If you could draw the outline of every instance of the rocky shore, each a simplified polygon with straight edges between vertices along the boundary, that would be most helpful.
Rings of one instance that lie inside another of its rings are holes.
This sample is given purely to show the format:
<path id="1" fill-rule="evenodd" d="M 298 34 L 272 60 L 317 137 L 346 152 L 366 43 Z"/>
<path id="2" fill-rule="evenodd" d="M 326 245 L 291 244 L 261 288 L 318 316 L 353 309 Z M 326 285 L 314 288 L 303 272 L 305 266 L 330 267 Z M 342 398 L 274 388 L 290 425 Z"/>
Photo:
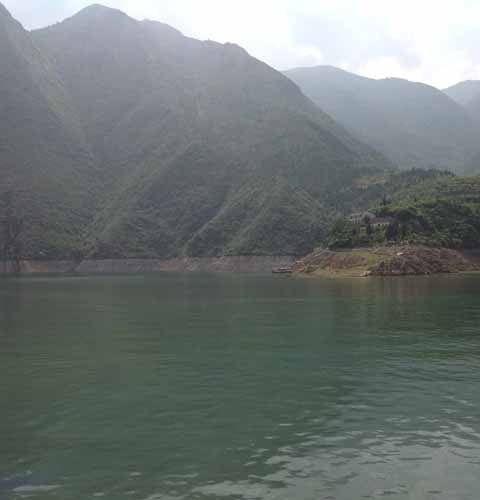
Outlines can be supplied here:
<path id="1" fill-rule="evenodd" d="M 426 275 L 467 272 L 480 270 L 480 252 L 468 251 L 460 251 L 442 248 L 434 248 L 419 246 L 391 246 L 393 247 L 362 248 L 339 251 L 320 249 L 307 256 L 294 266 L 294 271 L 296 275 L 345 277 Z"/>
<path id="2" fill-rule="evenodd" d="M 425 275 L 480 271 L 480 251 L 461 251 L 442 248 L 434 248 L 419 246 L 392 246 L 390 247 L 364 248 L 336 251 L 325 249 L 319 249 L 300 260 L 295 261 L 294 257 L 238 256 L 203 258 L 180 258 L 168 260 L 150 259 L 123 259 L 71 261 L 67 260 L 59 261 L 24 260 L 17 263 L 7 263 L 0 268 L 0 274 L 14 275 L 43 274 L 81 274 L 85 275 L 106 274 L 123 274 L 169 272 L 209 272 L 232 273 L 269 273 L 276 268 L 292 268 L 294 276 L 304 276 L 351 277 Z"/>

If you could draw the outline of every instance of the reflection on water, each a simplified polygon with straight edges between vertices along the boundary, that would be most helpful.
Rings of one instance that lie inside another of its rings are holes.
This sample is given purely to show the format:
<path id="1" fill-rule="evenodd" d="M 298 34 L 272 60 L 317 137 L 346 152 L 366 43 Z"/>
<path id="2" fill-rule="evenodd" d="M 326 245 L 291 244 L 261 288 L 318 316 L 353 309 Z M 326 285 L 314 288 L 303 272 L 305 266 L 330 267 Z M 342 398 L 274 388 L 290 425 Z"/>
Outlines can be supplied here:
<path id="1" fill-rule="evenodd" d="M 150 276 L 3 280 L 0 284 L 0 500 L 39 499 L 131 498 L 140 500 L 215 499 L 321 499 L 348 500 L 365 498 L 465 500 L 476 499 L 480 490 L 480 312 L 478 275 L 409 279 L 303 280 L 265 276 L 162 275 Z"/>

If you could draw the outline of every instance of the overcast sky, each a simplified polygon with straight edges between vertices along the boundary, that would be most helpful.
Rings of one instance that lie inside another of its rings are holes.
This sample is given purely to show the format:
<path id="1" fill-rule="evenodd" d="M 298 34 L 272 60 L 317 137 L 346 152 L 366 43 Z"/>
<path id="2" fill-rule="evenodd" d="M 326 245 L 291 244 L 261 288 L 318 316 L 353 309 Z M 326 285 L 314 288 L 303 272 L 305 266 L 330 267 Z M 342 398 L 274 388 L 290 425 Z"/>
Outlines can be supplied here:
<path id="1" fill-rule="evenodd" d="M 367 76 L 377 78 L 391 76 L 400 77 L 444 87 L 466 79 L 480 79 L 480 0 L 104 0 L 98 3 L 121 9 L 136 19 L 152 19 L 168 23 L 190 36 L 223 42 L 230 41 L 241 45 L 256 57 L 281 70 L 299 66 L 330 64 Z M 88 0 L 0 0 L 26 28 L 42 27 L 64 19 L 93 2 Z"/>

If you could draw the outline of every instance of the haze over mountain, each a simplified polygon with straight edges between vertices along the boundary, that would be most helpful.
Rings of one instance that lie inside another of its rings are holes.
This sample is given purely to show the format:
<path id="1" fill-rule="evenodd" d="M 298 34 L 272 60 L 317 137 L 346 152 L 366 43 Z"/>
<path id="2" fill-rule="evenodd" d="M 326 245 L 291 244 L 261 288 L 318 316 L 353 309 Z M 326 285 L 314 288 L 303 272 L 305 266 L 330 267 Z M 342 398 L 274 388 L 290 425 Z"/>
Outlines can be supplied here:
<path id="1" fill-rule="evenodd" d="M 402 168 L 409 168 L 413 167 L 447 169 L 457 172 L 463 172 L 479 149 L 478 140 L 480 129 L 467 111 L 441 91 L 430 86 L 399 79 L 374 80 L 349 73 L 334 67 L 322 66 L 313 68 L 301 68 L 288 71 L 284 73 L 301 87 L 307 96 L 355 135 L 385 155 Z"/>
<path id="2" fill-rule="evenodd" d="M 459 104 L 463 106 L 467 106 L 472 100 L 480 94 L 480 80 L 467 80 L 459 83 L 448 88 L 443 90 L 447 95 Z"/>
<path id="3" fill-rule="evenodd" d="M 306 252 L 318 241 L 335 209 L 337 193 L 349 187 L 360 176 L 382 171 L 391 164 L 382 156 L 360 142 L 310 102 L 289 79 L 249 55 L 237 45 L 196 41 L 159 22 L 137 22 L 119 11 L 96 5 L 55 26 L 28 33 L 2 8 L 0 30 L 0 83 L 2 115 L 0 167 L 8 182 L 0 184 L 1 193 L 13 193 L 16 214 L 24 221 L 22 257 L 68 257 L 81 251 L 86 255 L 98 257 L 168 257 L 180 255 L 260 254 L 297 254 Z"/>
<path id="4" fill-rule="evenodd" d="M 480 123 L 480 91 L 476 96 L 471 99 L 465 106 L 470 115 Z"/>
<path id="5" fill-rule="evenodd" d="M 463 106 L 473 119 L 477 121 L 480 125 L 480 80 L 470 80 L 468 81 L 461 82 L 445 90 L 444 92 L 457 102 Z M 476 160 L 480 157 L 480 153 L 476 157 L 475 163 L 480 163 Z"/>
<path id="6" fill-rule="evenodd" d="M 475 120 L 480 128 L 480 81 L 476 80 L 470 80 L 461 82 L 445 90 L 444 92 L 463 106 L 473 120 Z M 468 163 L 465 171 L 469 174 L 478 174 L 480 171 L 480 152 L 476 153 Z"/>

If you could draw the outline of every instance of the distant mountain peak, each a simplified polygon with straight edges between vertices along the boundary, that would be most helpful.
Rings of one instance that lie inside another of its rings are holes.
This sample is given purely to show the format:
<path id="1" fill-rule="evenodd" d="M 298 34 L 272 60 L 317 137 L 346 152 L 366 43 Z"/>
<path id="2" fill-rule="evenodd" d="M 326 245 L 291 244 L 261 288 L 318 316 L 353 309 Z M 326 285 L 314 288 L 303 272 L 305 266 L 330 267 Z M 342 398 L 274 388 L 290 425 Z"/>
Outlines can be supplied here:
<path id="1" fill-rule="evenodd" d="M 70 18 L 72 20 L 81 19 L 85 19 L 93 22 L 98 21 L 110 19 L 114 20 L 121 18 L 128 18 L 127 14 L 120 10 L 108 7 L 101 4 L 93 4 L 88 6 L 81 10 Z"/>
<path id="2" fill-rule="evenodd" d="M 86 15 L 91 15 L 108 14 L 106 13 L 115 14 L 125 14 L 118 9 L 108 7 L 101 4 L 96 3 L 88 6 L 79 11 L 77 15 L 79 14 Z"/>
<path id="3" fill-rule="evenodd" d="M 446 89 L 443 90 L 446 94 L 460 105 L 468 107 L 471 101 L 473 101 L 480 93 L 480 80 L 467 80 L 461 82 Z"/>
<path id="4" fill-rule="evenodd" d="M 322 77 L 344 79 L 352 81 L 373 81 L 373 79 L 359 75 L 338 67 L 330 65 L 318 65 L 311 67 L 299 67 L 288 70 L 283 73 L 288 76 L 294 79 L 298 75 L 306 74 L 315 75 Z"/>
<path id="5" fill-rule="evenodd" d="M 440 169 L 449 168 L 460 173 L 478 149 L 477 132 L 471 117 L 468 112 L 439 90 L 429 85 L 400 78 L 372 79 L 327 66 L 319 66 L 314 68 L 299 68 L 285 73 L 319 106 L 350 131 L 372 147 L 380 151 L 396 164 L 404 168 L 416 167 L 429 168 L 433 165 Z"/>

